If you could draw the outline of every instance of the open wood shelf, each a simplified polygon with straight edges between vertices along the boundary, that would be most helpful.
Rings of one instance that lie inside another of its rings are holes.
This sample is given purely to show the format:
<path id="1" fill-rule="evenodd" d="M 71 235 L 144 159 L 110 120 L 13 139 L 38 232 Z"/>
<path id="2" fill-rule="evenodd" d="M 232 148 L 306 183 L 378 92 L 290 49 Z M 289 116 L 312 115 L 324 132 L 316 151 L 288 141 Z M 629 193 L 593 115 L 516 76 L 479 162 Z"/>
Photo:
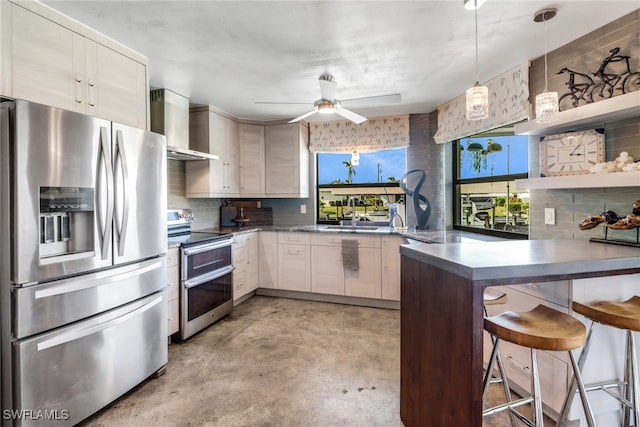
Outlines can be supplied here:
<path id="1" fill-rule="evenodd" d="M 596 128 L 601 127 L 607 122 L 615 121 L 633 117 L 640 117 L 640 91 L 633 92 L 577 107 L 569 110 L 559 112 L 556 121 L 549 123 L 538 123 L 533 119 L 527 122 L 514 125 L 514 133 L 518 135 L 548 135 L 561 133 L 571 131 Z"/>
<path id="2" fill-rule="evenodd" d="M 636 186 L 640 186 L 640 172 L 618 172 L 614 173 L 588 174 L 582 175 L 546 177 L 522 179 L 515 179 L 516 190 L 531 189 L 560 189 L 583 188 L 631 187 Z"/>

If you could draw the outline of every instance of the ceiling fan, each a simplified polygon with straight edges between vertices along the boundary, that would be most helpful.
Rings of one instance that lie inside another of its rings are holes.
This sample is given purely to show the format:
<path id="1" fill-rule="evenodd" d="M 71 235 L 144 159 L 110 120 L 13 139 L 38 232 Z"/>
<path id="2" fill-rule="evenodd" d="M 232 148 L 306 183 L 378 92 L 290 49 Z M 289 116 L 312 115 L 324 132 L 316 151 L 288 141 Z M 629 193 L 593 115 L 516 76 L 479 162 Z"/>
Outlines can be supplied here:
<path id="1" fill-rule="evenodd" d="M 400 93 L 385 95 L 347 99 L 341 100 L 335 99 L 336 88 L 337 84 L 333 76 L 329 74 L 324 74 L 319 77 L 319 81 L 321 98 L 313 103 L 313 109 L 289 121 L 289 123 L 294 123 L 313 115 L 317 113 L 324 114 L 336 114 L 358 124 L 367 120 L 367 118 L 343 107 L 342 104 L 357 102 L 364 100 L 370 101 L 374 100 L 378 103 L 384 103 L 384 104 L 400 102 L 401 97 Z M 263 104 L 303 104 L 298 102 L 264 102 L 256 101 L 256 103 Z"/>

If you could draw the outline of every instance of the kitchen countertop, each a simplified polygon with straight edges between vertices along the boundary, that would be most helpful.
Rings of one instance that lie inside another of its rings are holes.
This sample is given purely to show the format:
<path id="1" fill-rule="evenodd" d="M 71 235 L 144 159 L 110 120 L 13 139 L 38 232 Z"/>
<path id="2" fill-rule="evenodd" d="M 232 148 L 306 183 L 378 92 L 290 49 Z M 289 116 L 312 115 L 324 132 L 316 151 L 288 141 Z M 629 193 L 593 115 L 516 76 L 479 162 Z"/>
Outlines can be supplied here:
<path id="1" fill-rule="evenodd" d="M 257 226 L 247 225 L 239 227 L 231 227 L 211 228 L 194 231 L 227 233 L 238 234 L 259 231 L 296 232 L 327 233 L 352 234 L 375 235 L 397 235 L 420 242 L 432 244 L 435 243 L 467 243 L 476 242 L 503 241 L 503 238 L 456 230 L 425 231 L 421 230 L 416 230 L 415 227 L 409 227 L 405 230 L 398 230 L 383 226 L 374 228 L 344 227 L 337 229 L 325 224 L 318 225 L 307 225 L 303 226 L 295 225 L 290 226 L 282 225 L 261 225 Z"/>

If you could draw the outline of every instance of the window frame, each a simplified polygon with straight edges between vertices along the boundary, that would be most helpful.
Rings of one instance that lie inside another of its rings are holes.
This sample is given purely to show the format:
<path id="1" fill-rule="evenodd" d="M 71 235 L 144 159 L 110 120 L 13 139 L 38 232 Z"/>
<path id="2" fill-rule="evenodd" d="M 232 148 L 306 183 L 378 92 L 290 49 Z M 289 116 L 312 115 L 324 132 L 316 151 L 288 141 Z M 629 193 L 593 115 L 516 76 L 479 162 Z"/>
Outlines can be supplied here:
<path id="1" fill-rule="evenodd" d="M 461 145 L 464 139 L 471 138 L 480 138 L 496 136 L 515 136 L 512 131 L 513 127 L 507 127 L 483 133 L 470 136 L 456 140 L 451 144 L 453 164 L 452 189 L 452 196 L 451 206 L 453 214 L 452 217 L 452 229 L 479 234 L 517 240 L 529 240 L 530 231 L 525 234 L 510 232 L 502 230 L 466 226 L 461 224 L 461 212 L 460 205 L 461 201 L 460 192 L 460 186 L 464 184 L 471 184 L 493 182 L 513 181 L 517 179 L 525 179 L 529 177 L 529 171 L 520 173 L 498 175 L 468 178 L 460 178 L 461 157 L 459 154 Z M 530 222 L 528 225 L 530 230 Z"/>

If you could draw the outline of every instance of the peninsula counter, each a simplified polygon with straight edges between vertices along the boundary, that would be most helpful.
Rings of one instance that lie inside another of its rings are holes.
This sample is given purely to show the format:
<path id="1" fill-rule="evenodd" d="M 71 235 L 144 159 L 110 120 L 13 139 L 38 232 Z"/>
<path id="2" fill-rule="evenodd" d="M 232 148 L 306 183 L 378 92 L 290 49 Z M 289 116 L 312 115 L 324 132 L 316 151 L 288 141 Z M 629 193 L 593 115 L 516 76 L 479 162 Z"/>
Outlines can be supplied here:
<path id="1" fill-rule="evenodd" d="M 482 423 L 483 333 L 483 293 L 486 286 L 512 285 L 640 273 L 640 249 L 629 247 L 590 242 L 582 239 L 563 240 L 500 241 L 492 242 L 433 244 L 416 244 L 401 246 L 401 376 L 400 415 L 405 427 L 430 426 L 480 427 Z"/>

